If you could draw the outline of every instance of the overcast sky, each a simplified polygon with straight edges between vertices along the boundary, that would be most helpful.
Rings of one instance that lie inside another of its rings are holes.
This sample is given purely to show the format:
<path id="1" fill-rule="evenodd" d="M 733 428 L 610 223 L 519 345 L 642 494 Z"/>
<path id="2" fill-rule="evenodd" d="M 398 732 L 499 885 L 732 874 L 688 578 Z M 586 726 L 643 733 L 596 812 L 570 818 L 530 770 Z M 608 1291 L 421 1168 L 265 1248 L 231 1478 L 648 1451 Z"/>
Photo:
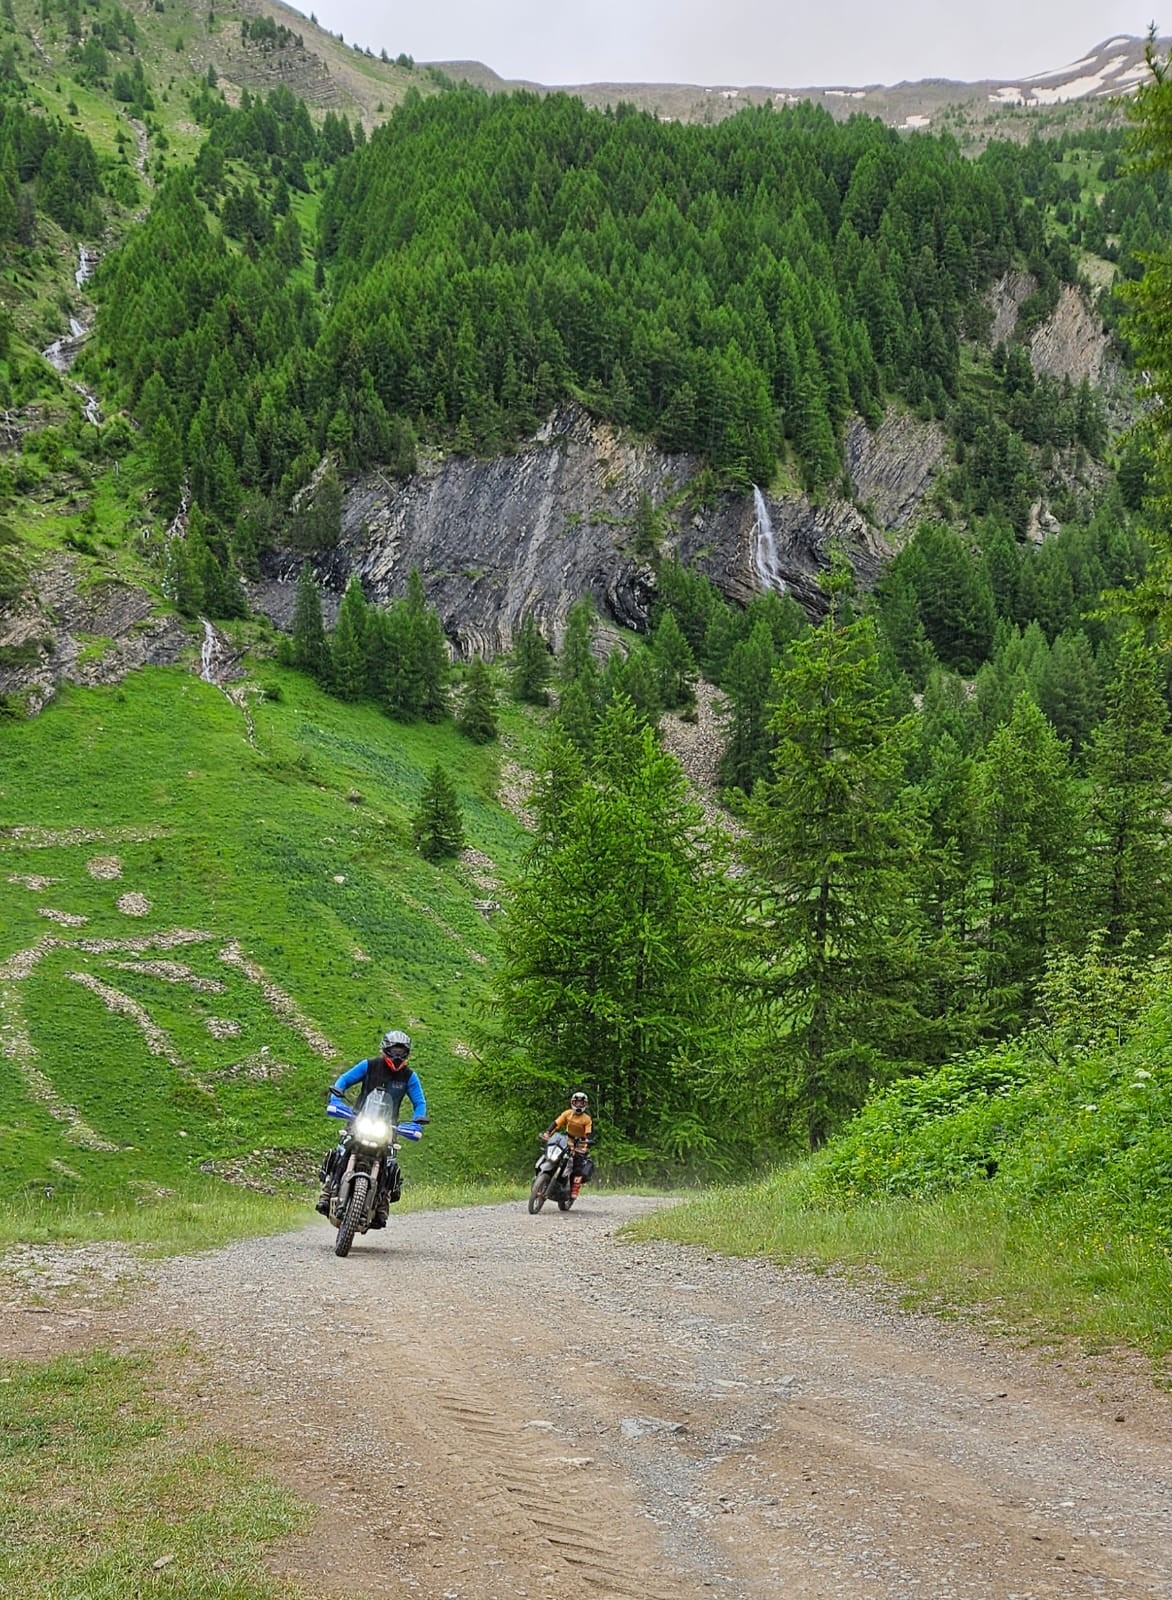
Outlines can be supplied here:
<path id="1" fill-rule="evenodd" d="M 1007 79 L 1063 67 L 1113 35 L 1144 35 L 1153 16 L 1133 0 L 831 0 L 811 7 L 807 0 L 555 0 L 307 0 L 296 8 L 348 42 L 420 61 L 479 60 L 507 78 L 526 78 L 548 85 L 594 82 L 664 82 L 791 87 L 891 83 L 928 77 Z M 1157 14 L 1161 33 L 1171 31 Z"/>

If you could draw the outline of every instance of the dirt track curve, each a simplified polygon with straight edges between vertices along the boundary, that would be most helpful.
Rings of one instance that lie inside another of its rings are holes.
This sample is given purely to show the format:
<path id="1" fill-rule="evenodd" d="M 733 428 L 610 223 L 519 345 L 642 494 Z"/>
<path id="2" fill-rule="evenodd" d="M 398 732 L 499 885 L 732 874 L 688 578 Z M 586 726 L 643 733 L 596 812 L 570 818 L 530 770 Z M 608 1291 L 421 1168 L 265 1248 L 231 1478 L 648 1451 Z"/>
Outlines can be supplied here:
<path id="1" fill-rule="evenodd" d="M 387 1232 L 360 1237 L 347 1261 L 336 1260 L 326 1224 L 161 1265 L 114 1311 L 76 1300 L 53 1316 L 32 1305 L 39 1270 L 30 1254 L 0 1295 L 0 1349 L 31 1356 L 94 1341 L 129 1347 L 188 1333 L 195 1353 L 188 1393 L 214 1431 L 266 1444 L 280 1479 L 324 1508 L 310 1533 L 280 1550 L 276 1567 L 314 1596 L 410 1596 L 417 1600 L 526 1600 L 575 1594 L 637 1600 L 761 1597 L 810 1600 L 1077 1600 L 1082 1596 L 1172 1597 L 1172 1401 L 1138 1372 L 1075 1361 L 1046 1364 L 927 1317 L 910 1315 L 841 1282 L 666 1246 L 623 1243 L 616 1231 L 656 1202 L 588 1191 L 575 1211 L 529 1217 L 521 1204 L 393 1216 Z"/>

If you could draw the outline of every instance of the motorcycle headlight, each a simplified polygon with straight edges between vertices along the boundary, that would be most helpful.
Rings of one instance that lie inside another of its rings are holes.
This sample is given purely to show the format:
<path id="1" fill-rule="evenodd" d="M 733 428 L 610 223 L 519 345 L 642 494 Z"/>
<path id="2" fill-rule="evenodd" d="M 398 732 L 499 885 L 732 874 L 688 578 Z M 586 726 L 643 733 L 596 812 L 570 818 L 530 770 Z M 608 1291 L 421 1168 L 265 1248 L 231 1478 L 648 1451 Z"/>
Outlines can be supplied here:
<path id="1" fill-rule="evenodd" d="M 381 1142 L 387 1138 L 389 1131 L 389 1127 L 386 1121 L 380 1118 L 362 1116 L 356 1119 L 354 1126 L 354 1133 L 362 1140 L 368 1142 Z"/>
<path id="2" fill-rule="evenodd" d="M 547 1147 L 546 1154 L 551 1161 L 556 1162 L 561 1159 L 562 1153 L 561 1147 L 552 1143 Z"/>

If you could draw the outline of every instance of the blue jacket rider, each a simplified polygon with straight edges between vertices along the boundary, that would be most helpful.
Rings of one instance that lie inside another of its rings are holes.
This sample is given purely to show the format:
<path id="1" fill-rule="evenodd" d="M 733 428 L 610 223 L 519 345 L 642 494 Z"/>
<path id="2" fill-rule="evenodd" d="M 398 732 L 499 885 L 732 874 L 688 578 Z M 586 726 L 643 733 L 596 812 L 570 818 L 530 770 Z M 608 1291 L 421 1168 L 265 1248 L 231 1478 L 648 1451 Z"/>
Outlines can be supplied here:
<path id="1" fill-rule="evenodd" d="M 399 1030 L 390 1030 L 383 1035 L 378 1055 L 361 1060 L 337 1078 L 331 1092 L 339 1097 L 356 1084 L 361 1086 L 356 1109 L 360 1110 L 367 1096 L 376 1089 L 386 1090 L 391 1097 L 394 1120 L 398 1121 L 400 1108 L 404 1097 L 411 1102 L 413 1120 L 424 1119 L 427 1113 L 425 1096 L 418 1075 L 407 1065 L 411 1047 L 410 1036 Z M 340 1146 L 323 1161 L 322 1188 L 315 1208 L 327 1216 L 337 1174 L 336 1157 L 340 1150 Z M 385 1224 L 389 1199 L 398 1199 L 398 1176 L 396 1167 L 395 1182 L 389 1193 L 380 1194 L 375 1221 L 376 1227 Z M 384 1168 L 384 1180 L 389 1175 Z"/>

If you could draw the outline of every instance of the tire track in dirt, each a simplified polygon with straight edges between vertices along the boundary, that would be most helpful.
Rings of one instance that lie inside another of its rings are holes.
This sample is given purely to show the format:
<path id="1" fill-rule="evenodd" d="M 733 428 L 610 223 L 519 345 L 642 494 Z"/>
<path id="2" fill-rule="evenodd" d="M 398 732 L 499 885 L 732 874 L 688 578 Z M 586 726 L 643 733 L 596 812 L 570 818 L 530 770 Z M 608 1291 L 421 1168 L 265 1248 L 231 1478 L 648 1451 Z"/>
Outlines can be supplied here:
<path id="1" fill-rule="evenodd" d="M 658 1202 L 588 1191 L 574 1211 L 529 1217 L 523 1204 L 400 1214 L 337 1261 L 326 1225 L 140 1269 L 147 1280 L 124 1305 L 77 1320 L 0 1314 L 7 1349 L 49 1353 L 72 1342 L 189 1343 L 183 1393 L 209 1432 L 259 1445 L 277 1477 L 322 1508 L 312 1530 L 275 1552 L 273 1569 L 312 1597 L 409 1595 L 414 1600 L 528 1600 L 577 1593 L 617 1600 L 1145 1600 L 1172 1597 L 1172 1398 L 1124 1356 L 1094 1361 L 1068 1354 L 1048 1365 L 978 1333 L 902 1312 L 879 1296 L 836 1280 L 617 1238 L 622 1225 Z"/>

